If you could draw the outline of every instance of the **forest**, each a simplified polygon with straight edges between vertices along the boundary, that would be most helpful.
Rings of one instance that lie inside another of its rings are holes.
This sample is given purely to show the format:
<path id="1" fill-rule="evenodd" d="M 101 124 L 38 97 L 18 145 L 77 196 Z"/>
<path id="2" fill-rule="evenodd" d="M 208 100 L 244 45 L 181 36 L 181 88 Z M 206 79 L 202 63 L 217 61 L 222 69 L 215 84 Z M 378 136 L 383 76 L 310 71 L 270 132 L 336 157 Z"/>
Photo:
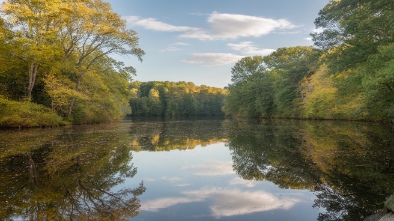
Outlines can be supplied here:
<path id="1" fill-rule="evenodd" d="M 232 69 L 232 82 L 228 87 L 229 93 L 223 108 L 226 114 L 239 117 L 296 118 L 323 119 L 369 120 L 393 122 L 394 118 L 394 47 L 394 2 L 390 0 L 365 0 L 361 1 L 347 0 L 331 1 L 321 10 L 315 21 L 316 28 L 322 31 L 311 33 L 315 47 L 303 46 L 280 48 L 266 57 L 258 56 L 246 57 L 237 62 Z"/>
<path id="2" fill-rule="evenodd" d="M 132 110 L 131 115 L 134 116 L 197 116 L 220 116 L 224 115 L 222 107 L 227 91 L 224 89 L 206 86 L 205 85 L 197 86 L 190 82 L 142 82 L 136 81 L 131 83 L 131 96 L 130 103 Z"/>

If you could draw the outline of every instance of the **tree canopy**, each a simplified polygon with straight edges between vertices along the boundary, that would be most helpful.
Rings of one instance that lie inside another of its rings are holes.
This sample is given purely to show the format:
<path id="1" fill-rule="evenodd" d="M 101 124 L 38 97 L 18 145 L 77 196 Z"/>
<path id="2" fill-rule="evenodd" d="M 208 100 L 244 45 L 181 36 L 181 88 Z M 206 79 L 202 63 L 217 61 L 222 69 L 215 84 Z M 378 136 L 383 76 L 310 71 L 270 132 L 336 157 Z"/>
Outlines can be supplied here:
<path id="1" fill-rule="evenodd" d="M 133 30 L 127 29 L 125 20 L 112 10 L 111 5 L 100 0 L 54 1 L 39 0 L 35 1 L 19 0 L 8 0 L 2 4 L 2 16 L 0 22 L 0 47 L 3 52 L 0 56 L 0 61 L 3 61 L 0 70 L 0 94 L 9 106 L 13 106 L 12 101 L 26 100 L 49 108 L 47 112 L 63 117 L 74 123 L 84 123 L 108 121 L 121 118 L 125 114 L 130 96 L 128 89 L 128 83 L 135 73 L 135 69 L 113 59 L 111 55 L 131 55 L 137 57 L 141 62 L 144 51 L 138 47 L 138 34 Z M 55 121 L 50 124 L 60 123 Z M 22 118 L 21 122 L 27 120 Z"/>
<path id="2" fill-rule="evenodd" d="M 322 32 L 311 33 L 316 48 L 303 46 L 284 48 L 280 48 L 271 54 L 260 59 L 256 64 L 263 68 L 256 69 L 250 68 L 255 57 L 245 58 L 234 64 L 232 82 L 229 86 L 229 94 L 224 105 L 224 110 L 227 115 L 240 116 L 275 117 L 305 118 L 346 119 L 379 120 L 388 121 L 394 121 L 394 75 L 392 50 L 394 43 L 393 19 L 394 9 L 394 2 L 389 0 L 342 0 L 338 1 L 332 0 L 321 10 L 315 21 L 316 28 Z M 248 72 L 244 70 L 254 70 Z"/>

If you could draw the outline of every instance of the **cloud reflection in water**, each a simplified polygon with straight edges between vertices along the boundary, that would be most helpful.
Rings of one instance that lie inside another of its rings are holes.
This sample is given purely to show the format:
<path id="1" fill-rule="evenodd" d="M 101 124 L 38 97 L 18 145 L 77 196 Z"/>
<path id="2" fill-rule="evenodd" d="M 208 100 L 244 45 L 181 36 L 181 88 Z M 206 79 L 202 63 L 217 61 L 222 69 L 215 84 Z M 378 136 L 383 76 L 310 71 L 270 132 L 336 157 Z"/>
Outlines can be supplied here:
<path id="1" fill-rule="evenodd" d="M 182 169 L 186 170 L 190 170 L 195 174 L 193 175 L 202 176 L 210 176 L 227 175 L 231 175 L 235 174 L 235 173 L 232 166 L 232 161 L 205 161 L 204 164 L 195 165 L 182 167 Z"/>
<path id="2" fill-rule="evenodd" d="M 167 197 L 159 198 L 142 202 L 141 211 L 156 212 L 162 209 L 167 209 L 173 206 L 181 206 L 182 204 L 204 202 L 210 209 L 210 215 L 217 218 L 240 215 L 277 210 L 287 210 L 293 207 L 297 203 L 302 201 L 298 198 L 287 196 L 280 196 L 261 190 L 255 190 L 243 191 L 235 187 L 243 187 L 252 188 L 256 185 L 255 181 L 244 180 L 238 177 L 233 177 L 227 181 L 229 185 L 236 188 L 228 188 L 224 189 L 216 186 L 194 190 L 180 192 L 180 197 Z M 229 178 L 237 174 L 233 170 L 233 161 L 218 161 L 205 161 L 200 164 L 185 166 L 180 168 L 191 173 L 196 176 L 209 176 L 222 177 L 230 175 Z M 165 180 L 178 187 L 183 186 L 189 186 L 184 183 L 175 184 L 178 181 L 184 180 L 178 177 L 165 177 L 160 180 Z"/>
<path id="3" fill-rule="evenodd" d="M 213 216 L 219 218 L 225 216 L 230 216 L 248 214 L 258 212 L 262 212 L 280 209 L 288 210 L 301 200 L 295 198 L 287 197 L 280 197 L 264 191 L 243 191 L 236 189 L 199 189 L 201 190 L 188 191 L 182 192 L 183 197 L 174 197 L 162 198 L 144 202 L 142 204 L 141 210 L 155 212 L 159 210 L 180 204 L 197 202 L 208 201 L 213 201 L 213 203 L 209 206 Z"/>

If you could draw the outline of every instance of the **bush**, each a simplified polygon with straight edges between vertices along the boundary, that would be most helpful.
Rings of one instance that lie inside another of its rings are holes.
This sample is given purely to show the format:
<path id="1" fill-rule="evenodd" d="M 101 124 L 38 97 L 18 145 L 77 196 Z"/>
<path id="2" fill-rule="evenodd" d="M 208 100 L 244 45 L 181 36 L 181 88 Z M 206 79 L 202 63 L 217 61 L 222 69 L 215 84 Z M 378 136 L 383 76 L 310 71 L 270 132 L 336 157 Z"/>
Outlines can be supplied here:
<path id="1" fill-rule="evenodd" d="M 0 96 L 0 127 L 26 127 L 53 126 L 64 125 L 67 123 L 63 119 L 54 112 L 48 108 L 38 104 L 33 103 L 29 101 L 22 101 L 20 102 L 16 101 L 12 101 Z"/>

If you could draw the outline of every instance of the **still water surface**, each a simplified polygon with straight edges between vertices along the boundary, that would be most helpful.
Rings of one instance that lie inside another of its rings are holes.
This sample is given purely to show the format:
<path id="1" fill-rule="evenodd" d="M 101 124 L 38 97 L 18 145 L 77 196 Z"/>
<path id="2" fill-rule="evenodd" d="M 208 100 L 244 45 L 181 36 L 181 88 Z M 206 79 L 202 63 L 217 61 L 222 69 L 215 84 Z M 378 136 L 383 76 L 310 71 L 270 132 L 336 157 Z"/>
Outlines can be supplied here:
<path id="1" fill-rule="evenodd" d="M 389 127 L 375 123 L 315 121 L 288 121 L 238 122 L 227 120 L 179 120 L 175 121 L 126 121 L 118 124 L 82 126 L 52 129 L 33 129 L 17 131 L 0 131 L 0 220 L 290 220 L 294 221 L 323 220 L 360 220 L 381 208 L 384 201 L 394 190 L 394 133 Z"/>

